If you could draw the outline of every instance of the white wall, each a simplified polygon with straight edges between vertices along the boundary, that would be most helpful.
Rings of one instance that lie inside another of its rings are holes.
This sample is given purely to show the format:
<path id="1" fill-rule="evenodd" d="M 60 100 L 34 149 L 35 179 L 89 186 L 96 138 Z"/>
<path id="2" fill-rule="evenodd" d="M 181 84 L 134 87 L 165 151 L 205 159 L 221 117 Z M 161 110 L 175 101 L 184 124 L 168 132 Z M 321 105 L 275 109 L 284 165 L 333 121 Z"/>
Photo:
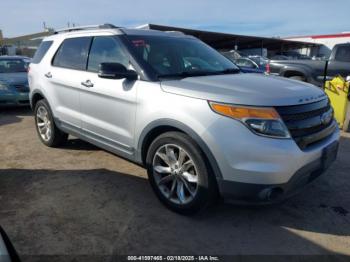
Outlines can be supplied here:
<path id="1" fill-rule="evenodd" d="M 333 37 L 321 38 L 321 36 L 316 38 L 311 37 L 313 36 L 305 37 L 297 37 L 285 38 L 283 39 L 289 40 L 298 41 L 315 43 L 322 44 L 326 46 L 330 49 L 331 49 L 337 44 L 350 42 L 350 36 L 348 32 L 346 35 L 347 36 L 342 37 L 336 36 L 338 37 Z"/>

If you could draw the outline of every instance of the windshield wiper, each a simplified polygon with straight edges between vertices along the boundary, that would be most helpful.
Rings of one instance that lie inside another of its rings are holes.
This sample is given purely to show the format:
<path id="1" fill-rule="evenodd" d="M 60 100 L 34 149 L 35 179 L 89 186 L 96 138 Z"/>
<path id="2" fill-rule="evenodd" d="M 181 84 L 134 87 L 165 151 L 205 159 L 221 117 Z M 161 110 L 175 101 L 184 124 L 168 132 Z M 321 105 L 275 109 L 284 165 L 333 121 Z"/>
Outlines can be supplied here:
<path id="1" fill-rule="evenodd" d="M 183 72 L 171 74 L 162 74 L 158 75 L 158 78 L 169 78 L 176 77 L 183 78 L 197 76 L 203 76 L 210 75 L 213 73 L 209 71 L 203 71 L 191 72 L 185 71 Z"/>
<path id="2" fill-rule="evenodd" d="M 219 71 L 198 71 L 190 72 L 186 71 L 178 73 L 170 74 L 162 74 L 158 75 L 158 78 L 174 78 L 172 77 L 178 78 L 176 77 L 182 78 L 198 76 L 205 76 L 223 74 L 229 74 L 236 73 L 240 72 L 240 69 L 232 68 L 228 68 L 230 69 L 227 69 Z"/>

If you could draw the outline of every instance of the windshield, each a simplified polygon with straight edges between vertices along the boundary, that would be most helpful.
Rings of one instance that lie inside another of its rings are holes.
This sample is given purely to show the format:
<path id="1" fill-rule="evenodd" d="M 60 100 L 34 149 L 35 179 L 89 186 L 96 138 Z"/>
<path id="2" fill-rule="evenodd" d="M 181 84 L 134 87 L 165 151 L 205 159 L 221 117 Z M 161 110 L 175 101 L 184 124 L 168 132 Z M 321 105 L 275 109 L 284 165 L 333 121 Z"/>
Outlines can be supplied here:
<path id="1" fill-rule="evenodd" d="M 26 72 L 27 70 L 28 64 L 29 63 L 22 59 L 6 59 L 0 58 L 0 73 L 9 73 L 22 72 Z"/>
<path id="2" fill-rule="evenodd" d="M 189 76 L 194 76 L 216 74 L 222 74 L 231 73 L 239 71 L 237 66 L 216 51 L 197 39 L 156 36 L 127 36 L 141 58 L 149 64 L 159 77 L 165 77 L 180 76 L 184 77 Z"/>

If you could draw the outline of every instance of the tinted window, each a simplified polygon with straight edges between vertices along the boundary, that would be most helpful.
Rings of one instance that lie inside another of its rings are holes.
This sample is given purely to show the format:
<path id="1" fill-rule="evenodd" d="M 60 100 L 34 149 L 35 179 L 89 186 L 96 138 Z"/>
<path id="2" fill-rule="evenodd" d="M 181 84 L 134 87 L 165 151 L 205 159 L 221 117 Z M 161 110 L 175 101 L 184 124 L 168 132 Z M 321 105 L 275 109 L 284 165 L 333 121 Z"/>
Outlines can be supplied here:
<path id="1" fill-rule="evenodd" d="M 337 49 L 335 57 L 335 60 L 340 61 L 346 62 L 350 62 L 350 46 L 339 46 Z"/>
<path id="2" fill-rule="evenodd" d="M 114 37 L 105 36 L 101 37 L 95 37 L 92 44 L 89 56 L 88 65 L 88 70 L 91 71 L 97 72 L 99 68 L 99 63 L 109 62 L 120 63 L 127 67 L 129 62 L 128 55 L 124 51 L 119 41 Z"/>
<path id="3" fill-rule="evenodd" d="M 36 64 L 40 63 L 43 58 L 51 46 L 53 42 L 54 41 L 43 41 L 39 46 L 31 62 L 32 63 Z"/>
<path id="4" fill-rule="evenodd" d="M 85 70 L 88 56 L 88 52 L 90 45 L 91 37 L 81 37 L 79 38 L 72 38 L 64 40 L 64 41 L 57 52 L 54 59 L 53 64 L 55 66 L 74 69 L 81 70 Z"/>

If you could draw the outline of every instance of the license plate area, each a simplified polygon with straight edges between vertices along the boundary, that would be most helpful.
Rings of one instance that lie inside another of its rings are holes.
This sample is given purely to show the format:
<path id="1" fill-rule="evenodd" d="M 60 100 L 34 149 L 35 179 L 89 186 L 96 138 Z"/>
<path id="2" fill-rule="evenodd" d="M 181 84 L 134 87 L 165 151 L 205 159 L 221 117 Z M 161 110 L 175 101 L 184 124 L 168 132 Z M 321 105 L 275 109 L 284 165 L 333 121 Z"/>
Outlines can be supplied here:
<path id="1" fill-rule="evenodd" d="M 321 160 L 322 166 L 323 169 L 327 169 L 336 159 L 338 151 L 339 144 L 336 140 L 336 142 L 334 142 L 323 149 Z"/>

